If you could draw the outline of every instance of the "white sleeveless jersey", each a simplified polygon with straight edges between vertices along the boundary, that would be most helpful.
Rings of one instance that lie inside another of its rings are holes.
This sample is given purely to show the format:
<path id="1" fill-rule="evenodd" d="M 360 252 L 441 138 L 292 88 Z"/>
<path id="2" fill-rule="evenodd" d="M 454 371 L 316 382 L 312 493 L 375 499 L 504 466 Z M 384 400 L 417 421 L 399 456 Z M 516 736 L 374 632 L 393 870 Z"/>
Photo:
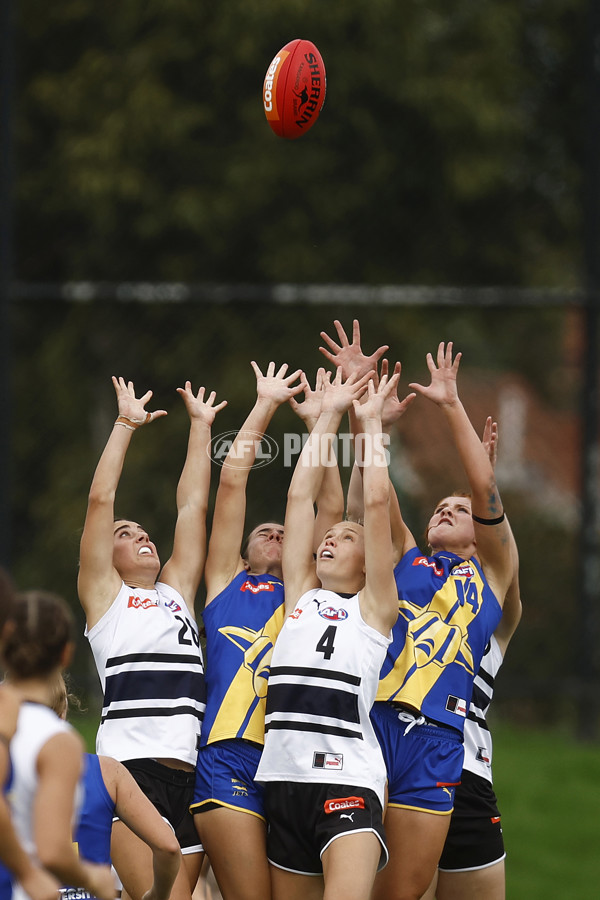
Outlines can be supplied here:
<path id="1" fill-rule="evenodd" d="M 34 859 L 38 860 L 37 849 L 35 843 L 33 813 L 38 785 L 37 763 L 38 755 L 46 743 L 55 735 L 72 731 L 71 726 L 58 717 L 54 711 L 42 704 L 25 701 L 20 706 L 16 732 L 11 742 L 11 759 L 13 767 L 13 780 L 8 795 L 14 826 L 24 848 Z M 74 825 L 78 818 L 82 794 L 81 784 L 76 791 L 74 810 Z M 27 896 L 21 891 L 20 896 Z"/>
<path id="2" fill-rule="evenodd" d="M 363 621 L 357 595 L 347 597 L 322 589 L 313 589 L 301 597 L 294 611 L 286 620 L 274 646 L 268 683 L 265 725 L 265 743 L 256 777 L 259 782 L 278 781 L 337 783 L 370 788 L 377 793 L 383 806 L 386 771 L 381 751 L 370 721 L 369 713 L 375 698 L 381 668 L 390 640 Z"/>
<path id="3" fill-rule="evenodd" d="M 121 761 L 144 758 L 171 758 L 195 765 L 205 702 L 204 668 L 197 624 L 192 618 L 181 595 L 167 584 L 157 583 L 154 590 L 135 589 L 123 584 L 114 602 L 104 615 L 86 634 L 90 643 L 104 694 L 103 706 L 96 746 L 98 754 L 111 756 Z"/>
<path id="4" fill-rule="evenodd" d="M 495 637 L 492 635 L 481 661 L 480 667 L 474 680 L 472 697 L 464 727 L 464 759 L 463 768 L 492 782 L 492 738 L 486 720 L 486 715 L 493 696 L 495 678 L 503 660 L 503 655 Z"/>

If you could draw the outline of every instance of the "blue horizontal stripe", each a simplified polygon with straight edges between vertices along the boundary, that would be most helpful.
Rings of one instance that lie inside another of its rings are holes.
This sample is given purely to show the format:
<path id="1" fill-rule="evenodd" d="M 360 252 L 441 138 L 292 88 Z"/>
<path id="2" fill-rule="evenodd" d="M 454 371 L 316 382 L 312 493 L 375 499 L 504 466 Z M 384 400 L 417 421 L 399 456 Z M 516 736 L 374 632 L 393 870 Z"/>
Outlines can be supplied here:
<path id="1" fill-rule="evenodd" d="M 203 673 L 199 673 L 188 670 L 177 670 L 159 671 L 152 670 L 139 670 L 116 673 L 107 677 L 105 682 L 104 705 L 108 707 L 111 703 L 135 700 L 160 700 L 192 698 L 204 703 L 206 699 L 206 687 Z"/>
<path id="2" fill-rule="evenodd" d="M 351 692 L 327 687 L 308 686 L 299 684 L 281 684 L 270 681 L 267 693 L 267 716 L 276 713 L 289 713 L 299 715 L 321 716 L 338 719 L 357 725 L 360 721 L 357 696 Z"/>
<path id="3" fill-rule="evenodd" d="M 284 730 L 308 732 L 314 732 L 325 735 L 325 734 L 340 737 L 344 737 L 363 740 L 363 736 L 361 732 L 354 731 L 336 726 L 331 726 L 303 721 L 286 721 L 278 720 L 271 722 L 265 726 L 265 733 L 271 730 Z"/>

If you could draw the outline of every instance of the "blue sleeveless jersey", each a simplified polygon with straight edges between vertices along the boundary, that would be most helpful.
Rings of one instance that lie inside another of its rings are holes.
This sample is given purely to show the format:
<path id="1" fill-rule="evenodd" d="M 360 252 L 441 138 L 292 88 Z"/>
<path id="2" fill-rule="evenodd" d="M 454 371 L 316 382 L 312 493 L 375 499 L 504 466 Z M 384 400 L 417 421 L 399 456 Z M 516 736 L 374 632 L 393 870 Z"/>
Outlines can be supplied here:
<path id="1" fill-rule="evenodd" d="M 240 572 L 229 585 L 206 606 L 203 616 L 206 633 L 206 680 L 207 700 L 201 735 L 201 747 L 217 741 L 235 738 L 242 738 L 262 745 L 264 741 L 264 724 L 267 683 L 273 646 L 284 620 L 284 593 L 282 580 L 272 575 L 250 575 L 246 572 Z"/>
<path id="2" fill-rule="evenodd" d="M 84 859 L 93 863 L 110 864 L 110 848 L 112 824 L 115 809 L 115 805 L 104 783 L 98 756 L 91 754 L 84 754 L 85 767 L 82 781 L 83 787 L 83 800 L 79 822 L 74 835 L 74 839 L 78 846 L 79 854 Z"/>
<path id="3" fill-rule="evenodd" d="M 9 900 L 12 896 L 12 876 L 10 871 L 0 862 L 0 900 Z M 11 786 L 13 773 L 11 760 L 9 755 L 9 769 L 7 777 L 2 789 L 3 794 L 7 793 Z"/>
<path id="4" fill-rule="evenodd" d="M 442 551 L 430 557 L 423 556 L 418 548 L 413 548 L 400 560 L 394 571 L 399 597 L 399 617 L 393 629 L 393 638 L 381 673 L 377 701 L 397 701 L 418 710 L 427 718 L 462 731 L 470 702 L 474 678 L 488 642 L 502 615 L 501 606 L 489 586 L 478 562 L 473 559 L 465 560 L 450 552 Z"/>

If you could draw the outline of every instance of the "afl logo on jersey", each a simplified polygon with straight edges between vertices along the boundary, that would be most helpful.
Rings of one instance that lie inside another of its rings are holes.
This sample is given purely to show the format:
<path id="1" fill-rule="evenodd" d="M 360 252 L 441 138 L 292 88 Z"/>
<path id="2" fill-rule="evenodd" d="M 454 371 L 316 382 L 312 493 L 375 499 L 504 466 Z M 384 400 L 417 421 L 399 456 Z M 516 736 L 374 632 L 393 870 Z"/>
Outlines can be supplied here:
<path id="1" fill-rule="evenodd" d="M 452 576 L 464 577 L 471 578 L 475 576 L 475 571 L 469 562 L 461 564 L 453 568 L 451 571 Z"/>
<path id="2" fill-rule="evenodd" d="M 340 621 L 344 620 L 348 618 L 348 612 L 344 609 L 336 609 L 332 607 L 326 607 L 326 608 L 318 610 L 320 616 L 328 620 L 333 621 Z"/>
<path id="3" fill-rule="evenodd" d="M 181 606 L 174 600 L 170 600 L 165 602 L 165 607 L 170 610 L 174 612 L 178 612 L 181 611 Z"/>

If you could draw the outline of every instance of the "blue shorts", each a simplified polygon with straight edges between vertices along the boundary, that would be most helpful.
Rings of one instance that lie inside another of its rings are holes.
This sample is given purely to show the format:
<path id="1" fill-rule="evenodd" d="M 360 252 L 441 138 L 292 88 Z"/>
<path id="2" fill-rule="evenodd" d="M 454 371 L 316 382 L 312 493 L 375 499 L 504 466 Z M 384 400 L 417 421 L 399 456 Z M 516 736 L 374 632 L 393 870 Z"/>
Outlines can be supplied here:
<path id="1" fill-rule="evenodd" d="M 444 815 L 452 813 L 456 786 L 460 784 L 464 755 L 463 738 L 460 732 L 445 726 L 437 726 L 430 723 L 418 724 L 417 716 L 411 717 L 388 703 L 378 702 L 372 707 L 371 720 L 382 750 L 388 775 L 388 806 L 412 809 Z"/>
<path id="2" fill-rule="evenodd" d="M 193 800 L 190 806 L 190 811 L 193 815 L 208 811 L 220 806 L 252 814 L 265 820 L 264 803 L 264 787 L 253 780 L 263 751 L 261 747 L 241 739 L 230 739 L 213 743 L 200 748 L 197 759 Z"/>

